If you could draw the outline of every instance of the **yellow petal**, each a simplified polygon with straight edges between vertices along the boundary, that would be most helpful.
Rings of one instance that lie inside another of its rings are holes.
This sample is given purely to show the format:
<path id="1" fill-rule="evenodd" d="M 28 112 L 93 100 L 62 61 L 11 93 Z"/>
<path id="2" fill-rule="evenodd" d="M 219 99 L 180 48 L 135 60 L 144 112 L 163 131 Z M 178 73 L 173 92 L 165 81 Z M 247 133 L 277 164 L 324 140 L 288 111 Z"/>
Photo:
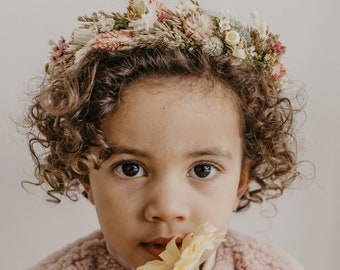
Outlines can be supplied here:
<path id="1" fill-rule="evenodd" d="M 193 237 L 193 233 L 190 233 L 186 236 L 185 237 L 182 242 L 182 245 L 181 250 L 183 250 L 189 246 L 191 241 Z"/>
<path id="2" fill-rule="evenodd" d="M 166 249 L 158 256 L 162 259 L 167 263 L 173 265 L 180 257 L 180 252 L 176 244 L 176 237 L 175 237 L 171 239 L 171 241 L 166 245 Z"/>

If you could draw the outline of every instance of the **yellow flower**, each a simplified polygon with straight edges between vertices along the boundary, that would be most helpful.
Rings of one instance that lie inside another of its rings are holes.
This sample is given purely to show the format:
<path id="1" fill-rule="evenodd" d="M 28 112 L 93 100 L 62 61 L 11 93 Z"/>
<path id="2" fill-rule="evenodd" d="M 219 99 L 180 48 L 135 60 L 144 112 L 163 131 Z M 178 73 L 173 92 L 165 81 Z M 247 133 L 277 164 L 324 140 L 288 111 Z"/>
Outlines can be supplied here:
<path id="1" fill-rule="evenodd" d="M 212 225 L 207 223 L 203 223 L 197 228 L 195 232 L 189 234 L 184 238 L 182 244 L 182 246 L 179 250 L 176 244 L 176 237 L 173 238 L 167 245 L 165 250 L 159 255 L 162 260 L 155 260 L 148 262 L 142 266 L 138 267 L 137 270 L 198 270 L 201 262 L 201 258 L 203 254 L 206 250 L 212 250 L 216 248 L 220 243 L 224 241 L 224 237 L 225 233 L 216 233 L 217 229 Z"/>

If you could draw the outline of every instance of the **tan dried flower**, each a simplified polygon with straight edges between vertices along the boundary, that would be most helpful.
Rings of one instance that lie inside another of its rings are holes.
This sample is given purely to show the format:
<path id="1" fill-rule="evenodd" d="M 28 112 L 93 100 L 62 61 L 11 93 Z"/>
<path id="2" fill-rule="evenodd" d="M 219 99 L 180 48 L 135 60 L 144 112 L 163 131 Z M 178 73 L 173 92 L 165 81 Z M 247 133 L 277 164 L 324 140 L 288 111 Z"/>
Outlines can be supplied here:
<path id="1" fill-rule="evenodd" d="M 97 49 L 100 48 L 100 49 L 104 49 L 112 51 L 115 51 L 120 47 L 126 42 L 130 40 L 133 34 L 129 31 L 125 31 L 121 30 L 117 31 L 115 30 L 100 35 L 96 40 L 96 41 L 93 47 Z"/>
<path id="2" fill-rule="evenodd" d="M 143 14 L 145 14 L 147 11 L 147 7 L 144 2 L 143 0 L 130 0 L 127 9 L 127 17 L 133 20 L 141 19 Z"/>

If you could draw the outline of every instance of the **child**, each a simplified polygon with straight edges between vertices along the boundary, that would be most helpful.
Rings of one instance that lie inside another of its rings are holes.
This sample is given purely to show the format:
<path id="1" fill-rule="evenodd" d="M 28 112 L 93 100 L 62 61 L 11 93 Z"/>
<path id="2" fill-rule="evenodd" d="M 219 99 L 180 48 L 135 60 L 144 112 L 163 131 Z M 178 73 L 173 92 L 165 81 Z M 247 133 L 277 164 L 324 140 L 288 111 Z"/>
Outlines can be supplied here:
<path id="1" fill-rule="evenodd" d="M 292 129 L 294 107 L 283 92 L 285 69 L 279 60 L 286 49 L 259 19 L 256 11 L 252 12 L 254 27 L 243 26 L 224 11 L 214 16 L 202 10 L 196 1 L 181 1 L 176 10 L 171 10 L 156 0 L 130 0 L 125 14 L 101 12 L 79 18 L 83 25 L 75 29 L 69 44 L 63 37 L 54 47 L 39 94 L 35 98 L 27 119 L 32 129 L 30 136 L 30 149 L 35 161 L 38 184 L 49 187 L 48 193 L 52 201 L 59 202 L 61 194 L 76 201 L 78 192 L 83 192 L 96 209 L 101 229 L 53 254 L 32 269 L 222 269 L 302 269 L 296 261 L 284 253 L 267 244 L 228 229 L 231 213 L 248 207 L 251 202 L 260 203 L 264 200 L 278 197 L 298 176 L 295 154 L 291 147 L 294 142 Z M 225 236 L 223 242 L 214 232 L 215 228 Z M 47 150 L 40 153 L 41 146 Z"/>

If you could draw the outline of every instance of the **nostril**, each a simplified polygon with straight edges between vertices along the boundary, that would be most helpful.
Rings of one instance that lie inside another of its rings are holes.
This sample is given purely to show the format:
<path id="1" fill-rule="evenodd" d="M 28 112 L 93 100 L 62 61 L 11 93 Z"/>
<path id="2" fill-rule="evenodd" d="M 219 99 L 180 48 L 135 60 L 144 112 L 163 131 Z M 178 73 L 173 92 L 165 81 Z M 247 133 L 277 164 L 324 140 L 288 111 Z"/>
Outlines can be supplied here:
<path id="1" fill-rule="evenodd" d="M 153 216 L 150 220 L 154 222 L 159 222 L 163 220 L 161 218 L 157 216 Z"/>

